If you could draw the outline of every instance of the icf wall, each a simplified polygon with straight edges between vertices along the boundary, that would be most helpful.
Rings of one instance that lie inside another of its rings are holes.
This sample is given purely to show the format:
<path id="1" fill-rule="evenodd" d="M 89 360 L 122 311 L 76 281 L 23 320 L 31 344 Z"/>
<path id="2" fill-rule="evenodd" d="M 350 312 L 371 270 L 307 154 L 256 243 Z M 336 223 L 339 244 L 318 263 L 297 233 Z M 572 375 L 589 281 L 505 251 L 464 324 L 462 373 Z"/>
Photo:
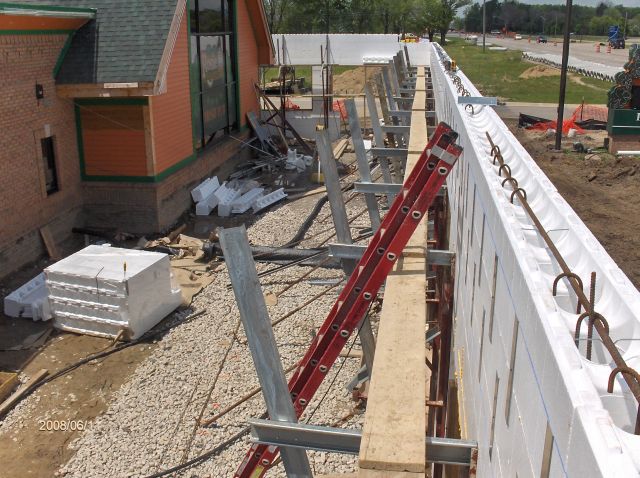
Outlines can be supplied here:
<path id="1" fill-rule="evenodd" d="M 453 370 L 459 389 L 461 437 L 479 441 L 478 476 L 556 477 L 638 476 L 640 465 L 640 437 L 632 435 L 638 405 L 623 379 L 617 379 L 613 394 L 606 393 L 608 375 L 615 366 L 603 346 L 594 340 L 594 358 L 588 361 L 584 355 L 586 325 L 577 349 L 571 335 L 578 317 L 574 293 L 561 281 L 556 298 L 552 294 L 553 280 L 561 271 L 519 201 L 510 202 L 512 187 L 498 175 L 498 165 L 493 165 L 486 131 L 500 148 L 520 186 L 527 191 L 528 201 L 572 270 L 587 283 L 591 270 L 598 273 L 595 309 L 608 319 L 612 337 L 629 366 L 640 368 L 640 324 L 640 295 L 492 109 L 475 105 L 474 111 L 457 104 L 459 94 L 442 62 L 444 53 L 438 45 L 432 45 L 431 67 L 438 120 L 447 122 L 459 133 L 464 152 L 447 181 L 451 212 L 450 249 L 456 251 L 455 272 Z M 460 70 L 456 74 L 471 96 L 482 96 Z"/>

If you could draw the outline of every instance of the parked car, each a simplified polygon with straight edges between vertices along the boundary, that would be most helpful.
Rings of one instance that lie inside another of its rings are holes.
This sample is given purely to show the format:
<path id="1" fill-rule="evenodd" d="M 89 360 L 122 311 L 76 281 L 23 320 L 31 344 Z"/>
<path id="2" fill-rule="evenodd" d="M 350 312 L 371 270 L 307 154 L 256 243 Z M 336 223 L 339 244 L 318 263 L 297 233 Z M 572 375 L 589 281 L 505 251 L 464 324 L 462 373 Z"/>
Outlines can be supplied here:
<path id="1" fill-rule="evenodd" d="M 543 35 L 539 35 L 536 40 L 537 43 L 547 43 L 547 37 Z"/>
<path id="2" fill-rule="evenodd" d="M 514 37 L 515 40 L 522 40 L 522 35 L 518 34 L 517 33 Z"/>

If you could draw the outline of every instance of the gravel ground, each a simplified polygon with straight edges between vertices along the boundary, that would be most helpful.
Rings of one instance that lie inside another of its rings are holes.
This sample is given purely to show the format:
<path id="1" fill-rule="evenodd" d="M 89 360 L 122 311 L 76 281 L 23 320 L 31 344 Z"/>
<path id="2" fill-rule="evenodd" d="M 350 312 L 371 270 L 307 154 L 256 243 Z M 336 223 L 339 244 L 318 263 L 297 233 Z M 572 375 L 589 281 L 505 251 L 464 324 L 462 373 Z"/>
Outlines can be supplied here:
<path id="1" fill-rule="evenodd" d="M 77 453 L 56 475 L 68 477 L 143 477 L 191 459 L 214 447 L 242 429 L 248 418 L 259 416 L 266 408 L 259 394 L 219 420 L 215 426 L 206 428 L 196 426 L 200 417 L 207 419 L 257 386 L 258 382 L 232 291 L 226 288 L 229 278 L 225 268 L 221 268 L 214 282 L 193 301 L 192 310 L 206 310 L 204 315 L 178 325 L 162 338 L 153 354 L 141 364 L 119 391 L 106 412 L 94 421 L 81 437 L 70 444 Z M 359 370 L 360 359 L 340 358 L 306 410 L 313 411 L 335 377 L 335 381 L 310 422 L 329 426 L 350 414 L 354 414 L 342 423 L 341 427 L 362 428 L 363 415 L 354 408 L 356 404 L 344 387 Z M 327 294 L 275 327 L 275 334 L 284 368 L 289 367 L 302 357 L 312 339 L 314 331 L 321 325 L 336 297 L 338 289 L 334 289 Z M 292 237 L 314 203 L 308 200 L 304 209 L 297 203 L 286 204 L 265 215 L 249 229 L 248 234 L 253 245 L 280 245 Z M 231 477 L 249 446 L 246 436 L 218 455 L 201 464 L 175 476 L 202 477 Z M 277 305 L 269 306 L 270 318 L 277 319 L 322 290 L 323 286 L 312 286 L 305 280 L 280 295 Z M 308 452 L 315 473 L 345 472 L 355 471 L 356 456 Z M 332 235 L 333 229 L 327 204 L 308 233 L 302 247 L 316 247 Z M 310 269 L 306 267 L 292 267 L 263 278 L 263 288 L 276 293 Z M 30 397 L 6 418 L 2 431 L 19 422 L 22 409 L 29 408 Z M 317 269 L 307 279 L 341 277 L 341 271 Z M 364 209 L 364 201 L 359 197 L 347 205 L 349 216 L 354 217 Z M 352 223 L 354 237 L 370 224 L 364 213 Z M 286 476 L 280 465 L 269 472 L 268 476 Z M 187 315 L 175 314 L 174 320 L 181 323 Z M 269 265 L 257 264 L 258 271 L 269 269 Z M 356 340 L 355 351 L 360 348 Z"/>

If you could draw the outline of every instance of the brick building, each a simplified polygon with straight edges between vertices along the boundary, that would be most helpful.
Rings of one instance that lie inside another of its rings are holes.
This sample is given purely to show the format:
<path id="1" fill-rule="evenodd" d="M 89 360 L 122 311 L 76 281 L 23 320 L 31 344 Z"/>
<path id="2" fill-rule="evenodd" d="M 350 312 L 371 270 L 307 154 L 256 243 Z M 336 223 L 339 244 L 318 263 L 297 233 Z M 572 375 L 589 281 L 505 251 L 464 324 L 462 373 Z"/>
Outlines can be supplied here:
<path id="1" fill-rule="evenodd" d="M 273 50 L 261 0 L 138 0 L 111 2 L 95 0 L 21 0 L 0 4 L 0 190 L 0 277 L 45 252 L 39 229 L 47 225 L 56 241 L 64 240 L 74 226 L 111 228 L 134 233 L 159 232 L 171 226 L 191 205 L 189 190 L 239 150 L 239 139 L 249 135 L 246 113 L 259 107 L 253 87 L 258 78 L 258 65 L 271 63 Z"/>

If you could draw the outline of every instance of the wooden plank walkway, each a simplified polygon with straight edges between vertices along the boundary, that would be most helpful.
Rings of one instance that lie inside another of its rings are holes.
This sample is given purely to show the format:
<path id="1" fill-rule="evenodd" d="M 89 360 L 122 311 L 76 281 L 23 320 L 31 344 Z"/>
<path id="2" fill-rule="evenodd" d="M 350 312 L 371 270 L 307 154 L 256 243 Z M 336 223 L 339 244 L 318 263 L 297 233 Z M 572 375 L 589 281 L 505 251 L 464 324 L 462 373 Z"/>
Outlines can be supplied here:
<path id="1" fill-rule="evenodd" d="M 425 332 L 427 313 L 425 297 L 426 285 L 426 265 L 427 215 L 416 230 L 391 274 L 387 278 L 366 413 L 359 458 L 359 478 L 421 478 L 425 476 L 426 394 Z M 405 177 L 409 174 L 428 140 L 426 119 L 424 113 L 426 101 L 426 91 L 418 89 L 415 94 L 410 133 L 410 140 Z M 418 77 L 424 77 L 424 68 L 420 67 Z"/>

